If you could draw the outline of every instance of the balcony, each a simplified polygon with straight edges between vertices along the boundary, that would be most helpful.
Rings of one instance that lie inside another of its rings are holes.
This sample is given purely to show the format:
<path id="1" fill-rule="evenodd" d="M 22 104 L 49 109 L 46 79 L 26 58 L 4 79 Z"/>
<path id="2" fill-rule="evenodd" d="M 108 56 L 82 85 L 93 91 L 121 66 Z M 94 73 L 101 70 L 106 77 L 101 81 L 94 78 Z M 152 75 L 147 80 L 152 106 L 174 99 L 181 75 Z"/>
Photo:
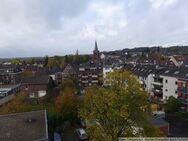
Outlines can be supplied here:
<path id="1" fill-rule="evenodd" d="M 186 88 L 187 87 L 178 87 L 178 92 L 180 92 L 184 94 L 188 94 L 188 92 Z"/>
<path id="2" fill-rule="evenodd" d="M 88 76 L 87 75 L 83 75 L 82 78 L 88 78 Z"/>
<path id="3" fill-rule="evenodd" d="M 154 85 L 162 86 L 163 85 L 162 82 L 152 82 L 153 86 Z"/>
<path id="4" fill-rule="evenodd" d="M 162 95 L 163 94 L 162 90 L 158 89 L 154 89 L 153 87 L 152 91 L 155 95 L 156 94 Z"/>
<path id="5" fill-rule="evenodd" d="M 98 83 L 98 80 L 92 80 L 92 83 Z"/>
<path id="6" fill-rule="evenodd" d="M 98 78 L 98 75 L 92 75 L 92 78 Z"/>
<path id="7" fill-rule="evenodd" d="M 88 83 L 88 81 L 82 81 L 82 83 Z"/>

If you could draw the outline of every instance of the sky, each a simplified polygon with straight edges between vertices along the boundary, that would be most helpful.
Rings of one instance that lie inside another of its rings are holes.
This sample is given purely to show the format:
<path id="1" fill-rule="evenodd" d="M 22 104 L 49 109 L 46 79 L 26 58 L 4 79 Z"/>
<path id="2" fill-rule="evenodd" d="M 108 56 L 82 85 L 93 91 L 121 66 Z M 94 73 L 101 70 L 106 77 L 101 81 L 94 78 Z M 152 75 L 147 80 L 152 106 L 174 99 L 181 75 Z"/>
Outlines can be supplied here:
<path id="1" fill-rule="evenodd" d="M 9 57 L 28 57 L 43 56 L 47 55 L 51 56 L 56 55 L 74 54 L 78 48 L 80 54 L 91 53 L 93 52 L 95 39 L 97 41 L 99 50 L 103 51 L 116 50 L 126 48 L 131 48 L 143 46 L 160 46 L 183 45 L 188 45 L 188 0 L 0 0 L 0 58 Z"/>

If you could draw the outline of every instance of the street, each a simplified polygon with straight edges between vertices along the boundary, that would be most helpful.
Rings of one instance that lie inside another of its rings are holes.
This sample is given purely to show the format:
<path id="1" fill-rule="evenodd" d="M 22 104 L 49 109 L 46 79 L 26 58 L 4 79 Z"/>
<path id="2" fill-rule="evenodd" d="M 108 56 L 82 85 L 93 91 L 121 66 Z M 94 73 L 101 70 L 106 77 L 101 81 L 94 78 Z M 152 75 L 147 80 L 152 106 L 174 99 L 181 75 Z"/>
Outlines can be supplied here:
<path id="1" fill-rule="evenodd" d="M 188 120 L 183 119 L 175 116 L 171 116 L 167 115 L 166 118 L 167 122 L 168 121 L 170 125 L 170 136 L 173 137 L 188 137 Z"/>

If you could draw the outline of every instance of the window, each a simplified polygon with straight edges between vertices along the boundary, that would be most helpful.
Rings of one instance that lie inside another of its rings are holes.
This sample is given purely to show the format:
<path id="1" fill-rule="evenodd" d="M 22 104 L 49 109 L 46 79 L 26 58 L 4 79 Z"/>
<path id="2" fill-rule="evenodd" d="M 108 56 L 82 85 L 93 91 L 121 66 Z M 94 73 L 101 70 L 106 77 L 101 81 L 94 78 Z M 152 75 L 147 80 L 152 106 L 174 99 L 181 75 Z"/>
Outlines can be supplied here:
<path id="1" fill-rule="evenodd" d="M 177 85 L 178 83 L 176 80 L 175 84 Z"/>
<path id="2" fill-rule="evenodd" d="M 165 72 L 166 74 L 169 73 L 169 70 L 166 70 Z"/>
<path id="3" fill-rule="evenodd" d="M 176 71 L 175 73 L 174 71 L 174 74 L 178 74 L 179 72 L 180 71 Z"/>
<path id="4" fill-rule="evenodd" d="M 176 89 L 175 93 L 177 94 L 178 93 Z"/>
<path id="5" fill-rule="evenodd" d="M 30 93 L 29 96 L 30 98 L 34 98 L 35 96 L 35 94 L 34 93 Z"/>
<path id="6" fill-rule="evenodd" d="M 28 90 L 28 85 L 26 85 L 25 88 L 25 90 Z"/>
<path id="7" fill-rule="evenodd" d="M 186 84 L 184 83 L 181 85 L 184 87 L 186 87 Z"/>
<path id="8" fill-rule="evenodd" d="M 165 89 L 166 92 L 168 92 L 168 89 Z"/>
<path id="9" fill-rule="evenodd" d="M 168 80 L 165 80 L 166 83 L 168 83 Z"/>

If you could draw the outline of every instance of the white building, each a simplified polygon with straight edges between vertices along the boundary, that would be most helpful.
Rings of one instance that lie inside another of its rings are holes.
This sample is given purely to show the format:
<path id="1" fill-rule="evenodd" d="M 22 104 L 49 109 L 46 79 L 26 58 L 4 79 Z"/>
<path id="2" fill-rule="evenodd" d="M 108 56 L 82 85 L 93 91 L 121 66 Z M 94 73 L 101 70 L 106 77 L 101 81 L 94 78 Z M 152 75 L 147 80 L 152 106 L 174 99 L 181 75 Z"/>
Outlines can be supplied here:
<path id="1" fill-rule="evenodd" d="M 103 85 L 105 86 L 109 86 L 110 85 L 109 82 L 109 78 L 107 77 L 109 73 L 114 72 L 114 70 L 118 70 L 122 69 L 122 65 L 118 64 L 114 65 L 103 65 Z"/>
<path id="2" fill-rule="evenodd" d="M 166 100 L 171 96 L 175 97 L 176 99 L 178 95 L 178 90 L 177 92 L 178 86 L 178 77 L 175 75 L 179 73 L 179 71 L 173 70 L 166 70 L 162 75 L 161 73 L 161 78 L 163 78 L 163 96 L 162 100 Z"/>
<path id="3" fill-rule="evenodd" d="M 110 65 L 106 66 L 108 65 L 105 66 L 104 64 L 103 69 L 103 85 L 105 86 L 109 86 L 108 79 L 107 77 L 109 73 L 113 72 L 114 70 L 112 66 Z"/>

